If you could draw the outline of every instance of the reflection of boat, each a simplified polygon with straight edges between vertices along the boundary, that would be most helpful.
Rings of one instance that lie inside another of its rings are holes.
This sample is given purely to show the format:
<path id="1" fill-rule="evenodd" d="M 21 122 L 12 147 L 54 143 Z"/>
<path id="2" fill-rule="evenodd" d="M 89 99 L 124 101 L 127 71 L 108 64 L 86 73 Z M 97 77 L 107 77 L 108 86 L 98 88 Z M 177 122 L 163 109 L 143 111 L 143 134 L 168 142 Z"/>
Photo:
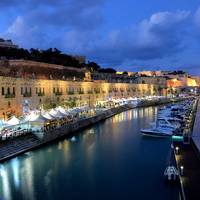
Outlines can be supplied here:
<path id="1" fill-rule="evenodd" d="M 76 140 L 76 137 L 74 135 L 70 140 L 73 142 L 77 141 Z"/>
<path id="2" fill-rule="evenodd" d="M 159 127 L 155 127 L 147 129 L 143 129 L 139 130 L 144 134 L 142 135 L 157 137 L 167 137 L 172 136 L 174 132 L 173 133 L 173 129 L 169 128 Z"/>
<path id="3" fill-rule="evenodd" d="M 176 181 L 179 175 L 179 173 L 175 166 L 167 166 L 167 167 L 164 172 L 164 176 L 167 181 Z"/>

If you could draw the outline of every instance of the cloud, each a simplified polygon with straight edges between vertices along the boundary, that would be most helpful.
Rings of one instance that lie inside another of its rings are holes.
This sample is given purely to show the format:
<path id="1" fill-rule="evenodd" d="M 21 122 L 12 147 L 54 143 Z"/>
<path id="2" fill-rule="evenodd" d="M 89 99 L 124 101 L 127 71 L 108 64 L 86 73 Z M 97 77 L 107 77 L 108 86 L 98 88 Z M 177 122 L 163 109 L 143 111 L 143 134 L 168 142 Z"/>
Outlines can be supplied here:
<path id="1" fill-rule="evenodd" d="M 137 24 L 134 23 L 129 26 L 111 30 L 107 26 L 108 30 L 104 29 L 106 19 L 103 13 L 103 10 L 106 0 L 36 0 L 22 0 L 17 2 L 16 13 L 20 11 L 20 15 L 16 15 L 14 20 L 2 35 L 6 38 L 11 38 L 20 46 L 28 48 L 32 47 L 37 48 L 44 48 L 55 47 L 59 48 L 67 53 L 74 54 L 82 54 L 87 56 L 88 58 L 106 66 L 120 66 L 124 64 L 128 65 L 152 62 L 159 63 L 159 61 L 165 62 L 166 60 L 175 59 L 177 55 L 184 51 L 184 48 L 187 42 L 186 38 L 188 34 L 186 28 L 191 13 L 187 11 L 165 12 L 158 12 L 153 14 L 148 18 L 143 20 Z M 14 7 L 14 2 L 18 0 L 0 0 L 0 6 Z M 200 9 L 196 15 L 196 19 L 200 19 Z"/>
<path id="2" fill-rule="evenodd" d="M 171 12 L 161 12 L 153 14 L 150 18 L 142 21 L 137 25 L 134 25 L 122 30 L 114 30 L 109 32 L 106 37 L 100 40 L 94 45 L 94 49 L 89 51 L 91 54 L 96 55 L 96 59 L 102 60 L 105 63 L 107 59 L 111 63 L 121 63 L 127 60 L 146 60 L 159 59 L 173 55 L 177 53 L 182 50 L 185 44 L 183 39 L 185 32 L 185 23 L 189 17 L 190 13 L 185 11 L 178 11 L 173 13 Z"/>
<path id="3" fill-rule="evenodd" d="M 106 0 L 95 0 L 97 1 L 89 0 L 42 0 L 23 0 L 18 2 L 16 10 L 17 12 L 22 11 L 20 16 L 16 16 L 15 20 L 9 26 L 1 35 L 12 39 L 17 42 L 20 46 L 25 47 L 36 47 L 38 44 L 38 48 L 47 48 L 51 45 L 57 46 L 62 48 L 62 44 L 66 39 L 66 42 L 70 44 L 68 50 L 72 45 L 72 41 L 70 41 L 66 38 L 80 38 L 84 41 L 88 41 L 89 35 L 103 24 L 103 17 L 101 11 L 102 7 Z M 1 5 L 13 7 L 15 6 L 10 3 L 14 3 L 15 0 L 5 1 L 3 0 Z M 76 32 L 83 33 L 86 39 L 83 38 L 83 36 L 78 36 Z M 42 37 L 45 41 L 40 42 Z"/>
<path id="4" fill-rule="evenodd" d="M 41 42 L 44 38 L 42 36 L 39 32 L 39 30 L 37 26 L 29 26 L 25 21 L 23 17 L 19 16 L 17 16 L 15 20 L 2 35 L 6 38 L 11 38 L 15 41 L 21 46 L 29 48 L 30 44 L 33 44 L 33 47 L 41 46 Z"/>

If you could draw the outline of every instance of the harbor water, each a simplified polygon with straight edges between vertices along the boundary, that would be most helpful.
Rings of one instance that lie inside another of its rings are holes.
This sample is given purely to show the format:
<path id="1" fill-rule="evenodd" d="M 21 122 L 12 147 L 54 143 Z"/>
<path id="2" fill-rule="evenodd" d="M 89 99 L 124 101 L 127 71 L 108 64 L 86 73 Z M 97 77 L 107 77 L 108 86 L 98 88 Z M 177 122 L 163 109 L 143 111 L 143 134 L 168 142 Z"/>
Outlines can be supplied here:
<path id="1" fill-rule="evenodd" d="M 140 128 L 147 128 L 150 122 L 154 121 L 157 114 L 157 107 L 149 107 L 147 108 L 138 108 L 124 112 L 86 129 L 75 134 L 73 138 L 67 138 L 57 142 L 48 145 L 40 149 L 34 150 L 12 159 L 1 164 L 0 169 L 0 199 L 11 200 L 19 199 L 23 200 L 67 199 L 72 200 L 76 199 L 93 200 L 111 199 L 142 200 L 150 199 L 157 200 L 179 200 L 179 190 L 177 185 L 169 185 L 164 182 L 163 172 L 169 160 L 171 140 L 167 138 L 155 138 L 142 136 L 140 132 Z"/>

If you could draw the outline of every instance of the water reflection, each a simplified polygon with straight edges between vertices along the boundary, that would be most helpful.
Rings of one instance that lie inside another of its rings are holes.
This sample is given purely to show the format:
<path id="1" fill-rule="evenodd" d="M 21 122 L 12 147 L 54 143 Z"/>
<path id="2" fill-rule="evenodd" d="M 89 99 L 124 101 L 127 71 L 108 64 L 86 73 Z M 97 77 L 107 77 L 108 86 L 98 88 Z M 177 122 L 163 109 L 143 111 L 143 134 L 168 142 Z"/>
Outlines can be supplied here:
<path id="1" fill-rule="evenodd" d="M 31 200 L 35 200 L 34 182 L 34 170 L 33 168 L 34 164 L 33 160 L 33 156 L 32 156 L 25 158 L 23 163 L 24 163 L 23 167 L 21 169 L 21 178 L 22 186 L 21 186 L 23 197 L 27 197 Z M 36 161 L 37 163 L 37 160 Z"/>
<path id="2" fill-rule="evenodd" d="M 11 193 L 10 188 L 11 190 L 8 174 L 8 169 L 6 168 L 7 167 L 1 166 L 0 170 L 1 174 L 1 179 L 3 194 L 3 198 L 7 200 L 11 200 Z"/>
<path id="3" fill-rule="evenodd" d="M 14 183 L 16 188 L 19 188 L 20 184 L 20 170 L 19 159 L 17 158 L 13 158 L 15 159 L 11 160 L 11 165 L 13 173 Z"/>
<path id="4" fill-rule="evenodd" d="M 2 164 L 0 168 L 1 175 L 0 180 L 0 197 L 6 200 L 23 199 L 33 200 L 42 199 L 90 199 L 101 200 L 109 193 L 109 199 L 148 199 L 149 195 L 156 192 L 157 194 L 156 199 L 161 199 L 165 200 L 177 198 L 171 198 L 171 191 L 166 191 L 160 176 L 165 159 L 168 153 L 169 143 L 165 140 L 143 140 L 139 130 L 154 119 L 157 112 L 156 108 L 149 107 L 144 109 L 134 109 L 130 111 L 119 114 L 103 122 L 76 133 L 76 142 L 72 142 L 69 137 L 63 140 L 34 151 L 30 154 L 20 156 L 7 162 Z M 159 185 L 160 194 L 155 187 L 155 185 Z M 145 176 L 145 182 L 140 178 Z M 150 166 L 148 171 L 145 166 Z"/>
<path id="5" fill-rule="evenodd" d="M 149 107 L 148 107 L 144 109 L 134 109 L 128 112 L 121 113 L 117 115 L 116 115 L 112 118 L 112 122 L 114 123 L 118 123 L 126 121 L 131 121 L 131 120 L 140 118 L 140 119 L 145 117 L 146 118 L 152 118 L 150 119 L 154 118 L 157 112 L 157 108 Z"/>

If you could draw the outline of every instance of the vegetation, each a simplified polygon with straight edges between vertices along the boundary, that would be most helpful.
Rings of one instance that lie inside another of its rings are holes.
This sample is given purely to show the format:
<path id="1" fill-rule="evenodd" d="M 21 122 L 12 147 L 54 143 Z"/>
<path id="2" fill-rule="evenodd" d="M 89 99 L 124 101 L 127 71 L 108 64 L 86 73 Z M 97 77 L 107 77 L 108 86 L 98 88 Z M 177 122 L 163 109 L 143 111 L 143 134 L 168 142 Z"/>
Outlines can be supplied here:
<path id="1" fill-rule="evenodd" d="M 111 68 L 102 68 L 97 71 L 100 73 L 111 73 L 115 74 L 116 72 L 117 71 Z"/>
<path id="2" fill-rule="evenodd" d="M 29 50 L 21 48 L 8 48 L 0 47 L 0 56 L 1 58 L 10 59 L 21 59 L 34 61 L 47 63 L 52 64 L 62 65 L 67 67 L 84 68 L 84 67 L 88 68 L 91 72 L 108 73 L 116 73 L 116 70 L 115 70 L 111 68 L 101 68 L 101 66 L 94 62 L 88 62 L 88 64 L 84 63 L 79 63 L 79 61 L 72 56 L 63 53 L 59 50 L 56 48 L 50 48 L 46 50 L 40 50 L 32 48 Z"/>
<path id="3" fill-rule="evenodd" d="M 25 49 L 21 48 L 17 49 L 13 48 L 4 48 L 0 47 L 0 57 L 4 57 L 7 59 L 22 59 L 35 61 L 48 63 L 53 64 L 61 65 L 66 66 L 70 66 L 74 67 L 79 68 L 85 67 L 85 64 L 80 64 L 78 60 L 71 56 L 63 53 L 61 53 L 61 51 L 55 48 L 53 50 L 52 48 L 45 50 L 40 50 L 31 48 L 30 50 Z"/>

